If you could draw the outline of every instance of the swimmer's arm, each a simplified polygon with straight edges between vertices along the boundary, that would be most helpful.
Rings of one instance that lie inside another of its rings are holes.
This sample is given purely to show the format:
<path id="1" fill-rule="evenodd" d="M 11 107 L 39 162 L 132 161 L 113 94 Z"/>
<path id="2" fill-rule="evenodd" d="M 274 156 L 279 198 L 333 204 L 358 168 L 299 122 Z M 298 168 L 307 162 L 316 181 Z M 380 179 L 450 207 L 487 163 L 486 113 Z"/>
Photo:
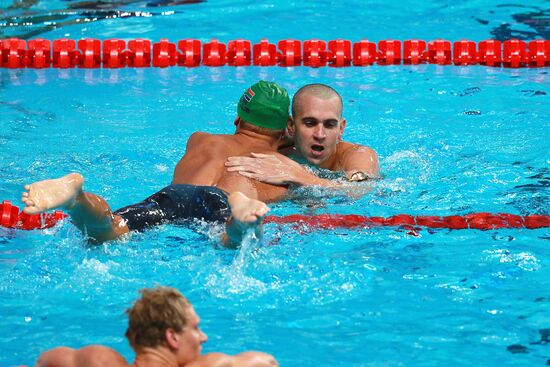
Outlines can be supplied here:
<path id="1" fill-rule="evenodd" d="M 273 356 L 260 352 L 245 352 L 232 356 L 221 353 L 209 353 L 201 356 L 197 359 L 189 364 L 185 367 L 278 367 L 279 365 Z"/>
<path id="2" fill-rule="evenodd" d="M 369 179 L 376 179 L 380 178 L 379 160 L 377 154 L 373 149 L 359 145 L 355 145 L 345 152 L 343 158 L 342 171 L 344 171 L 346 178 L 350 181 L 361 181 Z"/>
<path id="3" fill-rule="evenodd" d="M 101 345 L 90 345 L 77 350 L 66 347 L 59 347 L 42 353 L 37 360 L 35 367 L 95 367 L 99 366 L 120 367 L 129 367 L 128 362 L 119 353 L 112 349 Z"/>
<path id="4" fill-rule="evenodd" d="M 340 184 L 330 180 L 320 178 L 313 173 L 309 171 L 303 166 L 289 158 L 281 155 L 277 155 L 257 153 L 251 153 L 251 157 L 240 156 L 228 158 L 225 164 L 227 171 L 233 172 L 237 172 L 243 176 L 263 182 L 275 185 L 284 186 L 290 185 L 303 186 L 339 187 Z"/>

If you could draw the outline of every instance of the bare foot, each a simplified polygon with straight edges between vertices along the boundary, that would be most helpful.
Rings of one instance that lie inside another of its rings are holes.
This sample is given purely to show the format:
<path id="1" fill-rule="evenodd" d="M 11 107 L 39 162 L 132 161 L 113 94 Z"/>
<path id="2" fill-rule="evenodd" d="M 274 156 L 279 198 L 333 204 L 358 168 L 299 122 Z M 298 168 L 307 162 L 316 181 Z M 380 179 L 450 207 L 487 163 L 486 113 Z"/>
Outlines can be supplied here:
<path id="1" fill-rule="evenodd" d="M 23 212 L 30 214 L 40 213 L 55 208 L 69 208 L 73 206 L 78 195 L 82 193 L 83 177 L 77 173 L 72 173 L 61 178 L 41 181 L 29 185 L 25 185 L 26 192 L 22 192 L 22 200 L 25 205 Z"/>
<path id="2" fill-rule="evenodd" d="M 257 224 L 269 210 L 266 204 L 257 200 L 249 198 L 240 192 L 234 192 L 229 195 L 228 200 L 232 215 L 234 221 L 246 226 Z"/>

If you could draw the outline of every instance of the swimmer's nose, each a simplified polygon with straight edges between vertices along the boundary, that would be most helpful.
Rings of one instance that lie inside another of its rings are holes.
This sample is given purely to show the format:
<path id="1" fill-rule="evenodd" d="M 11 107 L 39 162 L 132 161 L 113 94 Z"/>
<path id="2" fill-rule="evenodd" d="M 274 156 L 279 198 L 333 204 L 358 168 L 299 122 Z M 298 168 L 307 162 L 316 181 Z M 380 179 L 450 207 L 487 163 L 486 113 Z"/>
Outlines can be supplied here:
<path id="1" fill-rule="evenodd" d="M 201 329 L 200 334 L 201 332 L 200 340 L 201 344 L 206 342 L 208 339 L 208 337 Z"/>
<path id="2" fill-rule="evenodd" d="M 315 127 L 315 128 L 313 136 L 317 139 L 324 139 L 326 136 L 326 134 L 324 126 L 321 124 Z"/>

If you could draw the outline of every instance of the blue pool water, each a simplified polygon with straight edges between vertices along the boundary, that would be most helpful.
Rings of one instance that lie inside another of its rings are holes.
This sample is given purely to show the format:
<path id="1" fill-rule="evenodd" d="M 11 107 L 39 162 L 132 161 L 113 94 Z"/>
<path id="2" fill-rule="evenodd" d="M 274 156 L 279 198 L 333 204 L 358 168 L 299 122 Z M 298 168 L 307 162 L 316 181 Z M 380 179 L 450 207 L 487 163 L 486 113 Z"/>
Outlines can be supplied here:
<path id="1" fill-rule="evenodd" d="M 60 345 L 79 347 L 92 343 L 110 345 L 131 361 L 133 354 L 123 336 L 126 326 L 124 311 L 138 295 L 138 289 L 159 284 L 177 287 L 192 301 L 210 338 L 204 350 L 234 353 L 253 348 L 274 354 L 282 366 L 545 366 L 550 358 L 550 275 L 549 230 L 421 230 L 415 234 L 394 228 L 315 230 L 268 223 L 265 237 L 259 244 L 246 242 L 239 251 L 220 248 L 218 238 L 221 229 L 198 223 L 191 227 L 164 226 L 112 244 L 90 247 L 70 223 L 65 222 L 45 231 L 0 231 L 0 366 L 32 365 L 41 351 Z M 371 146 L 379 153 L 384 180 L 374 183 L 371 192 L 355 200 L 314 189 L 298 191 L 296 200 L 270 206 L 274 215 L 334 213 L 389 216 L 396 214 L 450 215 L 484 211 L 518 214 L 549 214 L 550 146 L 548 69 L 511 69 L 422 65 L 356 68 L 194 68 L 98 70 L 0 70 L 0 199 L 18 204 L 23 184 L 77 170 L 86 177 L 85 189 L 102 195 L 115 209 L 141 199 L 170 182 L 174 165 L 184 152 L 186 139 L 196 130 L 232 134 L 236 102 L 243 89 L 259 79 L 275 80 L 293 92 L 305 83 L 325 82 L 342 92 L 347 126 L 345 139 Z M 218 38 L 224 42 L 237 37 L 252 39 L 348 39 L 467 38 L 477 41 L 493 37 L 548 38 L 548 15 L 542 0 L 519 5 L 502 2 L 465 1 L 450 5 L 443 1 L 390 5 L 380 2 L 257 3 L 243 6 L 229 0 L 168 7 L 152 0 L 82 10 L 77 1 L 41 1 L 27 9 L 2 9 L 1 36 L 129 38 Z"/>

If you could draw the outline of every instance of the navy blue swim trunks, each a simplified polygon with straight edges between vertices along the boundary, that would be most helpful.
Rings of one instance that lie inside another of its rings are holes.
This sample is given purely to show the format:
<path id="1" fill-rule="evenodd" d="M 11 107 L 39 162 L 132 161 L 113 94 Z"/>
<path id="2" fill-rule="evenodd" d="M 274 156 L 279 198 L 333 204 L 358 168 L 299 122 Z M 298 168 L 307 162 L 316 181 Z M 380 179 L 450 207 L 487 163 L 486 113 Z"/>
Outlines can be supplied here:
<path id="1" fill-rule="evenodd" d="M 227 198 L 227 194 L 222 190 L 211 186 L 199 186 L 183 184 L 175 184 L 166 187 L 141 202 L 117 210 L 113 213 L 120 216 L 128 222 L 126 223 L 130 230 L 135 231 L 141 231 L 149 227 L 165 223 L 179 222 L 190 219 L 202 219 L 208 221 L 225 222 L 230 215 L 230 210 Z"/>

